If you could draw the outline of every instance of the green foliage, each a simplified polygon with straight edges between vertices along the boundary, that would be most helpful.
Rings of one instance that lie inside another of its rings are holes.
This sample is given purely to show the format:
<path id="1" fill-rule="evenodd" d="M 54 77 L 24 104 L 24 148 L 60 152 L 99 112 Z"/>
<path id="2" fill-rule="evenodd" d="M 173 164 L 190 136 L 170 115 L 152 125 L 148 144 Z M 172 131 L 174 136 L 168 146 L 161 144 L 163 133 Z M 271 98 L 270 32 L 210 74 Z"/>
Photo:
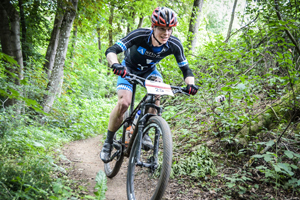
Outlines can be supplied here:
<path id="1" fill-rule="evenodd" d="M 217 175 L 217 174 L 214 162 L 213 162 L 212 158 L 216 156 L 215 154 L 211 152 L 208 148 L 204 146 L 201 146 L 192 152 L 188 155 L 182 156 L 182 154 L 179 158 L 175 158 L 175 161 L 173 162 L 172 169 L 172 176 L 189 176 L 198 179 L 198 178 L 202 178 L 208 175 L 212 175 L 213 176 Z"/>
<path id="2" fill-rule="evenodd" d="M 0 152 L 1 156 L 0 161 L 0 173 L 1 181 L 0 192 L 3 194 L 2 199 L 12 199 L 16 198 L 27 199 L 32 199 L 45 198 L 55 193 L 52 189 L 52 182 L 56 180 L 52 176 L 61 173 L 62 168 L 56 165 L 52 154 L 47 153 L 59 147 L 60 143 L 68 141 L 69 137 L 57 129 L 53 129 L 37 126 L 36 122 L 26 116 L 14 116 L 12 111 L 6 110 L 6 113 L 1 113 L 0 117 L 2 120 L 5 115 L 5 125 L 1 129 L 5 133 L 0 142 Z"/>
<path id="3" fill-rule="evenodd" d="M 107 184 L 107 179 L 105 174 L 101 169 L 97 174 L 96 178 L 96 182 L 95 191 L 96 189 L 95 196 L 96 198 L 94 199 L 100 200 L 104 200 L 105 198 L 105 193 L 107 189 L 106 182 Z"/>
<path id="4" fill-rule="evenodd" d="M 86 138 L 95 134 L 104 133 L 107 128 L 108 123 L 109 113 L 112 108 L 113 103 L 117 100 L 115 98 L 109 101 L 101 99 L 93 98 L 88 98 L 84 96 L 76 96 L 71 95 L 69 96 L 63 96 L 56 102 L 55 106 L 59 107 L 60 109 L 53 108 L 53 111 L 55 115 L 46 119 L 46 122 L 51 126 L 60 128 L 67 132 L 75 139 L 81 139 Z"/>
<path id="5" fill-rule="evenodd" d="M 299 130 L 296 125 L 292 129 L 286 122 L 299 123 L 293 116 L 299 116 L 299 105 L 295 99 L 299 97 L 298 87 L 299 81 L 299 72 L 295 58 L 299 59 L 297 52 L 284 31 L 288 29 L 296 35 L 294 25 L 299 26 L 299 22 L 292 19 L 285 19 L 285 21 L 277 21 L 277 15 L 272 11 L 271 20 L 267 21 L 258 21 L 255 25 L 244 29 L 243 35 L 231 39 L 230 43 L 223 43 L 224 39 L 222 35 L 210 35 L 210 40 L 200 47 L 198 54 L 188 57 L 189 63 L 195 74 L 196 79 L 202 84 L 193 105 L 189 105 L 187 98 L 177 97 L 164 103 L 166 107 L 164 116 L 173 127 L 175 149 L 181 153 L 200 144 L 213 138 L 219 138 L 217 144 L 222 147 L 217 149 L 227 155 L 227 160 L 223 163 L 228 167 L 237 167 L 231 161 L 240 163 L 241 167 L 253 156 L 257 158 L 255 171 L 264 176 L 256 179 L 272 186 L 278 191 L 282 188 L 291 189 L 295 192 L 299 192 L 298 178 L 299 174 L 298 164 L 299 146 L 293 143 Z M 244 195 L 257 189 L 258 185 L 253 186 L 251 179 L 256 174 L 249 169 L 243 169 L 238 172 L 225 174 L 226 184 L 231 190 L 228 195 L 236 197 L 235 195 Z M 179 82 L 180 72 L 178 74 L 170 60 L 166 65 L 165 69 L 173 70 L 175 74 L 170 74 L 171 83 Z M 286 126 L 288 130 L 282 137 L 283 145 L 276 149 L 269 138 L 278 138 L 280 134 L 284 133 Z M 264 2 L 262 8 L 267 12 L 259 16 L 266 20 L 269 16 L 267 9 L 271 10 L 273 5 Z M 222 104 L 215 102 L 215 97 L 222 94 L 226 96 L 226 101 Z M 252 20 L 257 14 L 257 7 L 247 13 Z M 266 153 L 257 154 L 264 146 L 269 149 Z M 285 4 L 283 14 L 288 9 L 292 10 L 295 8 L 287 8 Z M 276 100 L 278 104 L 272 105 Z M 282 98 L 283 102 L 277 101 Z"/>
<path id="6" fill-rule="evenodd" d="M 1 167 L 0 172 L 1 176 L 0 193 L 5 195 L 2 199 L 11 199 L 15 198 L 30 199 L 58 199 L 81 198 L 80 190 L 75 182 L 67 180 L 66 174 L 66 170 L 57 164 L 57 153 L 53 154 L 64 143 L 71 140 L 85 138 L 104 131 L 107 127 L 109 113 L 112 108 L 112 103 L 115 103 L 116 97 L 109 99 L 104 98 L 111 96 L 110 92 L 114 89 L 102 90 L 102 83 L 106 83 L 103 87 L 105 88 L 114 84 L 116 80 L 111 80 L 111 78 L 106 76 L 105 66 L 99 65 L 97 59 L 90 60 L 87 65 L 85 60 L 74 60 L 80 64 L 84 63 L 82 68 L 75 65 L 74 69 L 66 70 L 66 75 L 65 86 L 62 91 L 62 96 L 56 101 L 51 114 L 43 116 L 42 108 L 38 104 L 42 102 L 43 93 L 46 83 L 45 75 L 41 69 L 42 61 L 38 59 L 30 58 L 31 67 L 26 70 L 25 76 L 21 86 L 8 85 L 5 78 L 1 79 L 5 84 L 1 84 L 1 94 L 13 98 L 24 101 L 26 104 L 24 111 L 27 114 L 20 114 L 16 113 L 16 106 L 6 107 L 1 106 L 0 115 L 0 134 L 1 138 L 0 149 L 1 158 L 0 163 Z M 82 52 L 86 52 L 91 53 L 91 49 L 82 48 Z M 96 70 L 102 70 L 103 74 L 98 74 Z M 83 199 L 91 198 L 88 196 Z M 43 125 L 39 124 L 43 121 Z M 87 57 L 91 55 L 84 55 Z"/>
<path id="7" fill-rule="evenodd" d="M 17 63 L 14 59 L 6 55 L 5 54 L 5 58 L 8 63 L 0 63 L 0 71 L 3 70 L 3 74 L 0 80 L 1 85 L 0 88 L 0 93 L 1 97 L 3 106 L 5 102 L 9 99 L 13 99 L 17 100 L 19 105 L 16 105 L 17 107 L 24 106 L 24 110 L 29 111 L 27 112 L 32 112 L 32 108 L 36 112 L 42 114 L 47 115 L 43 110 L 40 104 L 42 102 L 41 98 L 44 92 L 44 88 L 46 83 L 44 77 L 45 75 L 41 69 L 41 64 L 42 60 L 35 60 L 31 57 L 28 57 L 28 62 L 31 66 L 30 68 L 26 69 L 25 74 L 23 80 L 19 80 L 18 75 L 14 72 L 8 70 L 5 68 L 14 68 L 19 66 L 13 66 Z M 17 85 L 11 80 L 9 76 L 16 78 L 20 81 L 20 85 Z"/>
<path id="8" fill-rule="evenodd" d="M 230 181 L 231 182 L 226 182 L 226 186 L 231 190 L 233 189 L 237 190 L 240 195 L 244 194 L 249 189 L 248 186 L 247 182 L 252 181 L 252 179 L 248 177 L 251 176 L 251 173 L 241 172 L 243 173 L 235 173 L 229 176 L 224 176 L 225 178 L 226 179 Z"/>
<path id="9" fill-rule="evenodd" d="M 264 173 L 266 178 L 265 177 L 264 181 L 269 182 L 275 181 L 277 187 L 278 186 L 282 186 L 285 188 L 294 187 L 298 187 L 300 182 L 300 180 L 295 174 L 299 168 L 297 164 L 300 159 L 300 154 L 293 152 L 294 151 L 284 150 L 283 152 L 278 149 L 278 151 L 273 153 L 268 151 L 262 154 L 258 154 L 251 156 L 254 158 L 258 159 L 263 158 L 263 160 L 268 164 L 266 165 L 259 165 L 255 168 L 261 172 Z M 265 145 L 267 146 L 265 147 L 270 147 L 275 146 L 275 144 L 273 140 L 272 140 L 268 142 L 260 142 L 260 144 Z M 295 183 L 295 185 L 290 185 L 291 182 Z"/>
<path id="10" fill-rule="evenodd" d="M 9 63 L 16 65 L 18 65 L 17 61 L 12 58 L 11 56 L 7 55 L 4 53 L 0 52 L 0 59 L 2 60 L 3 59 Z"/>
<path id="11" fill-rule="evenodd" d="M 53 24 L 52 21 L 53 20 L 56 8 L 56 1 L 51 0 L 49 1 L 41 0 L 43 1 L 28 0 L 24 0 L 22 6 L 24 14 L 24 21 L 20 22 L 22 33 L 21 38 L 22 44 L 23 58 L 26 65 L 29 57 L 39 57 L 39 58 L 43 57 L 43 50 L 45 51 L 47 47 L 48 43 L 48 39 L 50 36 Z M 19 9 L 17 1 L 12 1 L 12 4 Z M 26 27 L 26 30 L 22 30 L 23 27 Z M 29 62 L 27 66 L 30 66 Z M 24 26 L 22 27 L 23 22 Z"/>

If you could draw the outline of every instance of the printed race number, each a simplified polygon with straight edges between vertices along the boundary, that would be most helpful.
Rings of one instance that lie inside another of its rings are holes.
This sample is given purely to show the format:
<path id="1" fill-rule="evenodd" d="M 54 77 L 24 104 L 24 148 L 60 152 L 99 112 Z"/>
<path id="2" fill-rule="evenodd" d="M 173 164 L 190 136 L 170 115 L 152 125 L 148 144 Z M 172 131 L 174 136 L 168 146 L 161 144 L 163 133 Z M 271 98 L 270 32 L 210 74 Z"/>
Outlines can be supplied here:
<path id="1" fill-rule="evenodd" d="M 171 89 L 170 85 L 164 83 L 151 81 L 150 80 L 146 80 L 145 82 L 146 90 L 147 88 L 147 93 L 152 94 L 165 95 L 169 95 L 174 96 L 174 95 Z"/>

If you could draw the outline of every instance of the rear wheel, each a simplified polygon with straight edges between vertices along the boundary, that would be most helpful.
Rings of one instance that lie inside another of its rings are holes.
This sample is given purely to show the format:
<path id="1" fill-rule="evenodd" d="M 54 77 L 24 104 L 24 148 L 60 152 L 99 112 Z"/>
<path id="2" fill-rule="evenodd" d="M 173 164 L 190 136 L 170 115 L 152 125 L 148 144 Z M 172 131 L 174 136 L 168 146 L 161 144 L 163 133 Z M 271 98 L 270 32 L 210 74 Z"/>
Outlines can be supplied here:
<path id="1" fill-rule="evenodd" d="M 143 135 L 147 133 L 150 137 L 155 147 L 147 151 L 142 148 L 140 151 L 140 161 L 149 167 L 142 166 L 137 166 L 137 158 L 139 150 L 138 137 L 136 137 L 135 141 L 132 148 L 129 160 L 127 178 L 127 198 L 131 200 L 140 199 L 148 199 L 157 200 L 162 198 L 167 186 L 170 174 L 172 161 L 172 141 L 171 132 L 169 127 L 166 121 L 162 118 L 158 116 L 154 116 L 149 119 L 143 131 Z"/>
<path id="2" fill-rule="evenodd" d="M 126 127 L 122 126 L 124 127 L 120 129 L 115 133 L 113 147 L 111 154 L 111 156 L 114 156 L 114 158 L 111 162 L 107 163 L 104 164 L 104 170 L 107 177 L 112 178 L 118 173 L 123 162 L 124 156 L 123 151 L 125 138 L 122 133 L 122 131 L 125 131 Z M 129 116 L 129 112 L 127 111 L 126 111 L 123 118 L 124 120 Z"/>

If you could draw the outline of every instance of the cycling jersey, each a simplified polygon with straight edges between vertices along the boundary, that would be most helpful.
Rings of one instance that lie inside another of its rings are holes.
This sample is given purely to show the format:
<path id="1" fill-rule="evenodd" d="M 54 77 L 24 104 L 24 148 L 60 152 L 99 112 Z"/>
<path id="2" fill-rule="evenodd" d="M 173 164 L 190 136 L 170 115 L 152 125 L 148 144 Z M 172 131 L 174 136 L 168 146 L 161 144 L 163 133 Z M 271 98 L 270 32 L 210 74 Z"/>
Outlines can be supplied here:
<path id="1" fill-rule="evenodd" d="M 145 71 L 132 71 L 131 67 L 126 69 L 131 73 L 135 74 L 146 79 L 148 79 L 152 80 L 153 78 L 156 79 L 156 78 L 160 79 L 161 82 L 163 82 L 163 78 L 161 74 L 160 74 L 156 68 L 155 67 L 153 71 L 150 71 L 143 73 Z M 126 79 L 121 77 L 122 76 L 118 76 L 117 85 L 117 91 L 120 90 L 127 90 L 132 92 L 133 91 L 132 88 L 133 88 L 131 83 L 129 83 Z M 126 66 L 125 61 L 124 62 L 123 60 L 122 65 Z"/>
<path id="2" fill-rule="evenodd" d="M 125 56 L 124 60 L 127 67 L 131 68 L 136 71 L 146 72 L 155 70 L 155 65 L 161 60 L 167 56 L 173 54 L 175 57 L 177 62 L 183 73 L 185 78 L 188 76 L 193 76 L 192 71 L 188 68 L 188 63 L 184 55 L 183 47 L 179 39 L 171 35 L 169 39 L 166 44 L 163 44 L 159 51 L 152 45 L 151 36 L 153 30 L 144 28 L 140 28 L 135 30 L 130 33 L 125 37 L 116 42 L 113 46 L 107 49 L 106 55 L 111 52 L 118 54 L 119 53 L 125 51 Z"/>

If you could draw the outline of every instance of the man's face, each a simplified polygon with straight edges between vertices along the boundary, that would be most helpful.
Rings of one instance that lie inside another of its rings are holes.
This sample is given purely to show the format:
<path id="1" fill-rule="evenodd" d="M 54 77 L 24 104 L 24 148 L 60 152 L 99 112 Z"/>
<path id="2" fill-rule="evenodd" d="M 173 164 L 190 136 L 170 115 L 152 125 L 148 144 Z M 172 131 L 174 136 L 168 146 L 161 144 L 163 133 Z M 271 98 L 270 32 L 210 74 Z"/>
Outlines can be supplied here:
<path id="1" fill-rule="evenodd" d="M 154 34 L 157 39 L 160 43 L 165 44 L 168 40 L 170 37 L 172 33 L 172 27 L 164 27 L 158 26 L 156 27 L 155 27 L 153 31 L 154 31 Z"/>

